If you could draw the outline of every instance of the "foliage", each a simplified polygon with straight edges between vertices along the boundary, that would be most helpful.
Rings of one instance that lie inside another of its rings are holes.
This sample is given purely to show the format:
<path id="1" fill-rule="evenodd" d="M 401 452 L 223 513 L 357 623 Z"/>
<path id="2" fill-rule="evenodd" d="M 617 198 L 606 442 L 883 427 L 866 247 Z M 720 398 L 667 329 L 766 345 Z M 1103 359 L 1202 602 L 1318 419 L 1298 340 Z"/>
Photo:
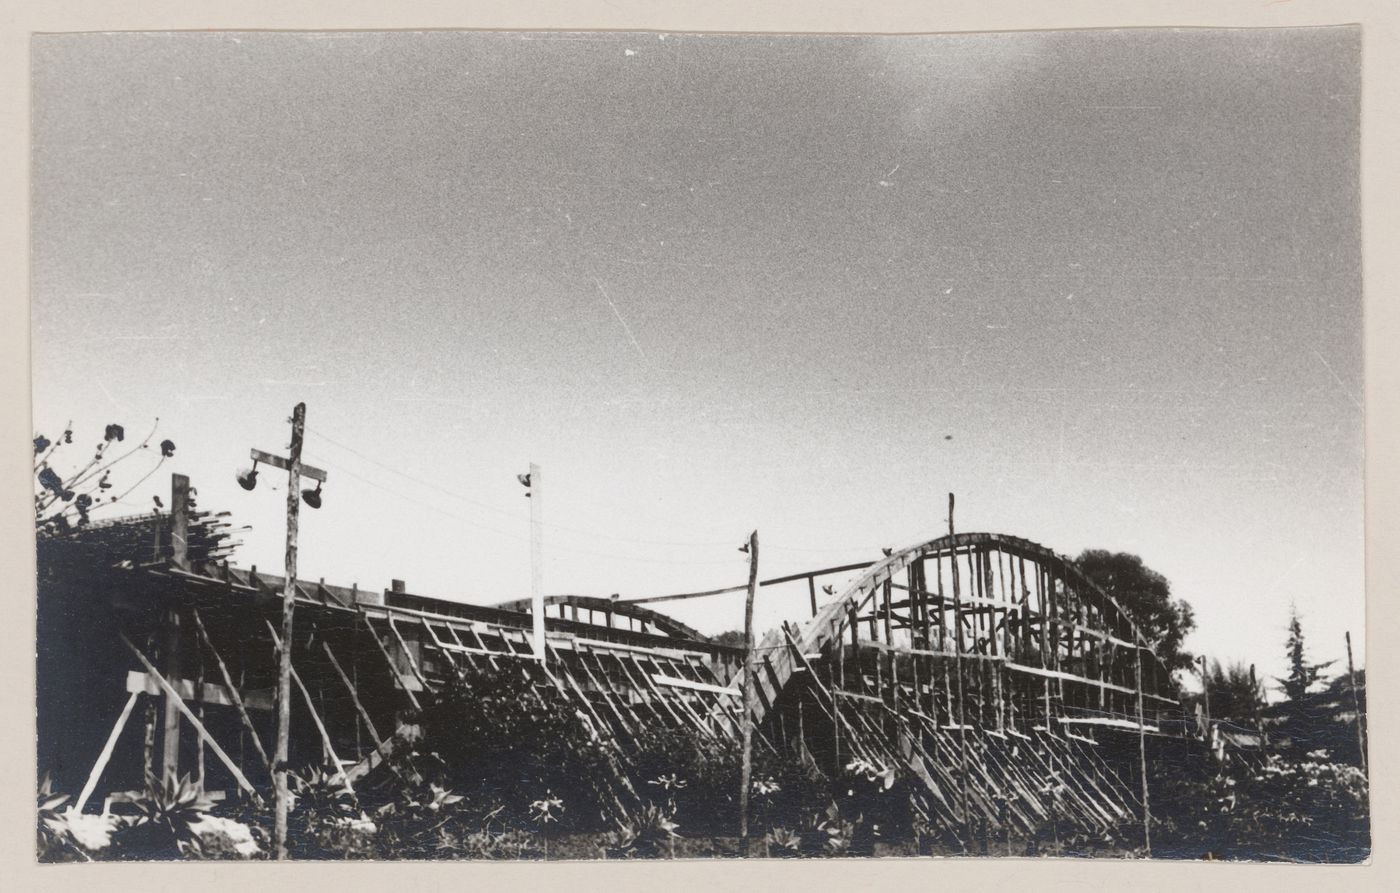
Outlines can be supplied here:
<path id="1" fill-rule="evenodd" d="M 110 842 L 111 824 L 105 817 L 83 815 L 74 811 L 69 802 L 71 796 L 64 794 L 57 794 L 53 791 L 51 778 L 46 774 L 37 790 L 37 834 L 36 849 L 39 862 L 63 862 L 89 859 L 87 852 L 104 850 Z"/>
<path id="2" fill-rule="evenodd" d="M 1162 575 L 1145 566 L 1140 557 L 1129 553 L 1114 553 L 1104 550 L 1084 550 L 1075 561 L 1079 568 L 1088 578 L 1111 596 L 1128 614 L 1168 668 L 1174 671 L 1190 668 L 1194 657 L 1183 649 L 1184 638 L 1195 628 L 1194 614 L 1189 604 L 1181 599 L 1172 600 L 1170 582 Z"/>
<path id="3" fill-rule="evenodd" d="M 741 630 L 727 630 L 716 635 L 710 637 L 710 641 L 714 644 L 734 648 L 745 648 L 746 644 L 745 633 Z"/>
<path id="4" fill-rule="evenodd" d="M 679 826 L 673 819 L 672 814 L 662 807 L 648 803 L 633 819 L 605 839 L 604 848 L 606 855 L 611 858 L 653 858 L 663 854 L 663 845 L 665 854 L 672 854 L 671 845 L 676 837 Z"/>
<path id="5" fill-rule="evenodd" d="M 199 831 L 197 827 L 214 805 L 198 784 L 188 776 L 161 780 L 148 773 L 144 792 L 132 803 L 136 814 L 134 820 L 118 830 L 114 837 L 114 843 L 121 858 L 140 859 L 160 859 L 179 858 L 198 845 Z"/>
<path id="6" fill-rule="evenodd" d="M 808 813 L 802 823 L 794 828 L 779 826 L 773 827 L 766 836 L 766 841 L 781 857 L 808 857 L 844 855 L 850 852 L 862 819 L 858 818 L 852 820 L 845 817 L 834 800 L 822 811 Z"/>
<path id="7" fill-rule="evenodd" d="M 1288 676 L 1279 680 L 1283 692 L 1288 700 L 1297 703 L 1302 703 L 1312 686 L 1323 679 L 1322 673 L 1333 662 L 1313 663 L 1305 660 L 1305 644 L 1299 615 L 1294 607 L 1290 613 L 1289 633 L 1286 645 L 1286 651 L 1289 664 Z"/>
<path id="8" fill-rule="evenodd" d="M 489 814 L 514 827 L 525 827 L 532 821 L 532 803 L 553 798 L 556 790 L 572 809 L 553 813 L 549 823 L 579 829 L 602 827 L 614 793 L 613 781 L 618 771 L 609 743 L 602 739 L 573 704 L 551 686 L 536 686 L 514 667 L 497 672 L 485 669 L 470 671 L 450 686 L 419 718 L 424 731 L 410 759 L 422 770 L 431 764 L 444 788 L 450 788 L 465 798 L 461 808 L 478 820 Z"/>
<path id="9" fill-rule="evenodd" d="M 454 839 L 444 833 L 439 848 L 457 858 L 498 860 L 507 859 L 533 859 L 543 857 L 543 852 L 535 836 L 520 829 L 495 830 L 485 828 Z"/>
<path id="10" fill-rule="evenodd" d="M 1332 761 L 1326 750 L 1317 750 L 1298 759 L 1272 754 L 1252 765 L 1242 763 L 1229 766 L 1216 773 L 1198 772 L 1163 783 L 1154 810 L 1163 826 L 1154 836 L 1156 854 L 1180 858 L 1273 859 L 1322 862 L 1355 862 L 1365 859 L 1370 849 L 1368 785 L 1364 774 L 1356 767 Z"/>
<path id="11" fill-rule="evenodd" d="M 1219 661 L 1212 661 L 1206 680 L 1206 689 L 1210 706 L 1210 712 L 1213 719 L 1233 720 L 1237 723 L 1252 722 L 1265 700 L 1263 686 L 1254 678 L 1250 667 L 1238 662 L 1223 667 Z"/>
<path id="12" fill-rule="evenodd" d="M 148 448 L 157 430 L 154 426 L 142 442 L 121 455 L 108 459 L 114 445 L 125 441 L 125 428 L 118 424 L 107 424 L 102 441 L 95 446 L 89 459 L 68 473 L 60 473 L 56 462 L 73 449 L 62 450 L 73 445 L 74 430 L 68 425 L 58 438 L 52 440 L 38 432 L 33 439 L 35 461 L 34 470 L 35 480 L 34 506 L 36 530 L 45 535 L 61 535 L 89 525 L 91 513 L 102 506 L 120 502 L 154 473 L 177 450 L 174 442 L 166 438 L 159 443 L 159 456 L 154 465 L 129 488 L 120 494 L 109 493 L 115 486 L 110 479 L 112 467 Z"/>
<path id="13" fill-rule="evenodd" d="M 301 810 L 305 815 L 321 819 L 351 815 L 355 808 L 355 797 L 345 782 L 343 774 L 312 766 L 300 773 L 288 773 L 294 809 Z"/>

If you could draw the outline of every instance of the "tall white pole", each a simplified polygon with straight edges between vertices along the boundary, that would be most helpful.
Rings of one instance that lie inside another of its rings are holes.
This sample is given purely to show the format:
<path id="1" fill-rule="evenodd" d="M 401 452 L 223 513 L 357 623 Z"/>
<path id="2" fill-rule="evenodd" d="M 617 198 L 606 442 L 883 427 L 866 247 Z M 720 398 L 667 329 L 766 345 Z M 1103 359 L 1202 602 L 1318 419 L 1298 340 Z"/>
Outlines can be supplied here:
<path id="1" fill-rule="evenodd" d="M 533 652 L 543 664 L 546 658 L 545 635 L 545 611 L 543 591 L 542 520 L 542 476 L 540 467 L 532 462 L 529 467 L 531 518 L 532 607 L 533 639 Z"/>

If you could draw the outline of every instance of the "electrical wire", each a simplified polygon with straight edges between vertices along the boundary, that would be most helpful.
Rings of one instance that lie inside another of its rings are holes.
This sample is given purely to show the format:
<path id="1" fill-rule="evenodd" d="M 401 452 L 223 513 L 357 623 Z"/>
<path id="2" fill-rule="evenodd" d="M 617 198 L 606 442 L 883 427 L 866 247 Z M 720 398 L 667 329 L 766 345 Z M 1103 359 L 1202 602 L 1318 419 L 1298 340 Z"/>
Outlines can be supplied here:
<path id="1" fill-rule="evenodd" d="M 446 510 L 426 500 L 415 497 L 379 483 L 349 470 L 343 466 L 331 465 L 326 470 L 334 470 L 349 477 L 404 500 L 427 508 L 443 516 L 470 527 L 493 533 L 504 538 L 520 542 L 529 542 L 529 537 L 516 534 L 487 525 Z M 630 562 L 682 566 L 719 566 L 733 563 L 731 559 L 675 560 L 609 553 L 551 543 L 550 550 Z M 327 466 L 318 456 L 316 465 Z"/>
<path id="2" fill-rule="evenodd" d="M 392 466 L 381 462 L 329 437 L 322 432 L 308 428 L 306 430 L 332 445 L 351 453 L 372 464 L 440 493 L 495 513 L 518 519 L 518 515 L 509 511 L 446 489 L 442 485 L 417 477 Z M 630 544 L 687 547 L 718 547 L 730 545 L 730 541 L 675 541 L 642 539 L 621 537 L 543 520 L 544 526 L 595 538 Z"/>
<path id="3" fill-rule="evenodd" d="M 306 426 L 306 431 L 331 445 L 347 452 L 375 466 L 423 486 L 431 488 L 436 492 L 492 512 L 518 520 L 518 516 L 514 513 L 450 490 L 437 483 L 416 476 L 374 458 L 329 436 L 323 432 Z M 592 538 L 635 545 L 645 545 L 702 548 L 715 548 L 731 545 L 729 540 L 699 541 L 681 541 L 623 537 L 543 520 L 544 527 L 565 531 Z M 778 543 L 765 543 L 765 548 L 779 551 L 810 554 L 830 554 L 835 551 L 874 552 L 878 547 L 843 546 L 827 548 L 783 545 Z"/>

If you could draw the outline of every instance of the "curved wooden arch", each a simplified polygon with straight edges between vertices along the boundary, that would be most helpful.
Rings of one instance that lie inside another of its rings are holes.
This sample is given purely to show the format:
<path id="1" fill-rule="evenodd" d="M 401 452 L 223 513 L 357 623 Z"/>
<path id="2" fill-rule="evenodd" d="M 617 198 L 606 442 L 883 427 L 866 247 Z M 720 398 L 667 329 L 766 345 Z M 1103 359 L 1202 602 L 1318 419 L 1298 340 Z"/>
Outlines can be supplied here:
<path id="1" fill-rule="evenodd" d="M 1116 619 L 1139 646 L 1150 654 L 1165 671 L 1165 665 L 1125 609 L 1109 594 L 1087 577 L 1073 560 L 1033 541 L 1004 534 L 974 532 L 942 536 L 895 552 L 871 566 L 840 595 L 823 607 L 813 619 L 813 624 L 831 610 L 836 614 L 836 636 L 843 630 L 850 608 L 860 609 L 875 596 L 877 587 L 921 558 L 943 555 L 959 549 L 981 546 L 994 546 L 1007 553 L 1025 558 L 1056 571 L 1062 579 L 1075 585 L 1070 594 L 1086 594 L 1099 603 L 1095 607 L 1112 610 Z"/>
<path id="2" fill-rule="evenodd" d="M 694 642 L 710 642 L 709 638 L 681 621 L 641 605 L 602 597 L 579 595 L 554 595 L 545 597 L 546 606 L 564 606 L 582 608 L 636 619 L 644 622 L 665 635 Z M 517 599 L 497 605 L 502 610 L 529 612 L 531 608 L 531 599 Z"/>
<path id="3" fill-rule="evenodd" d="M 802 671 L 809 655 L 825 652 L 834 645 L 839 646 L 852 620 L 862 611 L 875 611 L 875 600 L 886 584 L 894 584 L 895 575 L 907 572 L 912 564 L 923 559 L 944 559 L 967 554 L 968 550 L 995 549 L 1013 557 L 1020 557 L 1050 572 L 1051 581 L 1063 581 L 1067 612 L 1059 620 L 1120 647 L 1134 648 L 1152 657 L 1155 667 L 1151 678 L 1165 680 L 1171 677 L 1168 669 L 1122 606 L 1089 578 L 1070 559 L 1030 540 L 998 533 L 963 533 L 945 535 L 892 552 L 866 569 L 839 594 L 820 606 L 813 617 L 795 628 L 770 632 L 759 646 L 764 657 L 764 671 L 756 674 L 759 692 L 758 703 L 754 704 L 755 718 L 759 723 L 794 674 Z M 1098 627 L 1071 619 L 1081 605 L 1098 609 L 1093 621 Z M 1161 695 L 1154 691 L 1149 694 L 1162 701 Z M 737 672 L 731 684 L 739 682 Z"/>

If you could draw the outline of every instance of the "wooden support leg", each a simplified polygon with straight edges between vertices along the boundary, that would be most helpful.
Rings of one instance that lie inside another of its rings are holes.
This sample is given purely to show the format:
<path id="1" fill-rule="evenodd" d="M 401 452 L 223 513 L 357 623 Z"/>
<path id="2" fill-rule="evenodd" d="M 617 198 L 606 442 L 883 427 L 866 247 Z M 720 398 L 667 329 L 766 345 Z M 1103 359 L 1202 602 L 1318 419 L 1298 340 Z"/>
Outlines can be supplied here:
<path id="1" fill-rule="evenodd" d="M 175 702 L 167 698 L 164 707 L 164 716 L 162 728 L 162 781 L 170 784 L 178 775 L 178 767 L 181 712 Z M 179 678 L 181 669 L 180 652 L 180 615 L 173 609 L 167 613 L 165 621 L 165 650 L 164 661 L 167 678 Z"/>
<path id="2" fill-rule="evenodd" d="M 109 761 L 116 743 L 132 711 L 139 696 L 139 692 L 133 692 L 129 697 L 120 714 L 73 808 L 75 812 L 81 813 L 88 799 L 92 794 L 101 775 Z"/>

